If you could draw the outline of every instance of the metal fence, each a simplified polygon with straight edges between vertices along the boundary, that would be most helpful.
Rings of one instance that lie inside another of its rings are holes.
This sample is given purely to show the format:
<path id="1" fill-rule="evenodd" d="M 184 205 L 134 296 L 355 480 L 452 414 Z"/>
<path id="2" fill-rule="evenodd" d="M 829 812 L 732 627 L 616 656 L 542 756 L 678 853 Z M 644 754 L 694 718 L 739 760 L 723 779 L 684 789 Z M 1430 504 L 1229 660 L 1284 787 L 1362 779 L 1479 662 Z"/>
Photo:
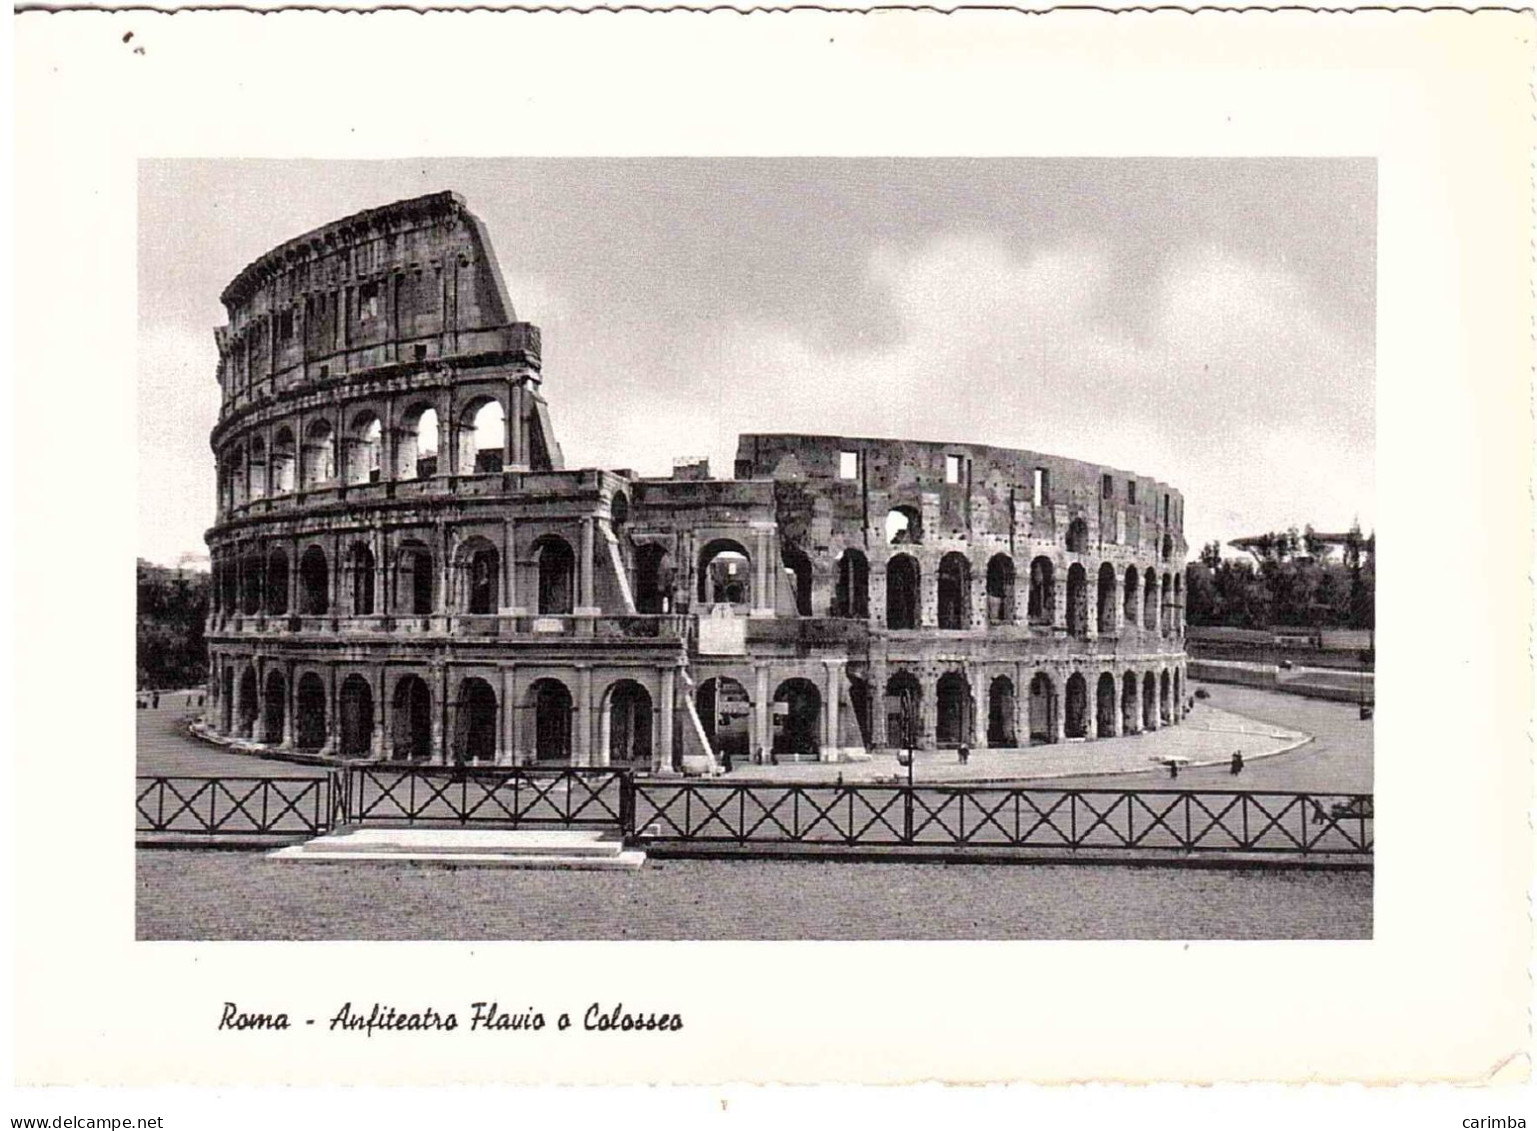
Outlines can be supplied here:
<path id="1" fill-rule="evenodd" d="M 329 830 L 338 822 L 340 794 L 334 775 L 302 777 L 218 777 L 158 776 L 137 778 L 136 831 L 142 834 L 194 834 L 204 836 L 314 836 Z"/>
<path id="2" fill-rule="evenodd" d="M 633 827 L 628 808 L 631 798 L 629 773 L 625 770 L 572 768 L 542 771 L 519 768 L 397 768 L 370 766 L 342 770 L 344 799 L 341 810 L 347 823 L 474 825 L 614 825 L 623 830 Z"/>
<path id="3" fill-rule="evenodd" d="M 1060 790 L 979 786 L 846 785 L 842 786 L 640 782 L 634 784 L 633 835 L 640 844 L 682 843 L 946 847 L 1000 847 L 1030 849 L 1127 849 L 1167 851 L 1371 855 L 1373 804 L 1370 795 L 1322 795 L 1291 793 L 1154 790 Z"/>

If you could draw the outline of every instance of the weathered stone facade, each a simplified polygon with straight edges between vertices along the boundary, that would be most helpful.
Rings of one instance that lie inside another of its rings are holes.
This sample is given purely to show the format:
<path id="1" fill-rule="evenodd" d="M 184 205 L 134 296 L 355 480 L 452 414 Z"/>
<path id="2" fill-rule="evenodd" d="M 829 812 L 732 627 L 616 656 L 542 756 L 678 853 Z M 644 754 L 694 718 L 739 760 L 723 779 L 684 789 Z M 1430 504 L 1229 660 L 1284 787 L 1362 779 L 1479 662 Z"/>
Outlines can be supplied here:
<path id="1" fill-rule="evenodd" d="M 1154 728 L 1179 720 L 1184 699 L 1182 496 L 1167 485 L 1127 472 L 1048 455 L 970 445 L 795 435 L 742 435 L 732 480 L 713 480 L 701 464 L 680 465 L 666 480 L 598 469 L 566 470 L 543 393 L 538 327 L 517 321 L 484 229 L 456 195 L 441 193 L 367 211 L 288 242 L 249 265 L 223 293 L 230 324 L 217 331 L 224 405 L 211 441 L 218 463 L 218 522 L 208 533 L 214 569 L 209 729 L 248 741 L 342 757 L 707 770 L 715 760 L 838 759 L 896 745 L 1009 747 Z M 476 436 L 490 412 L 504 423 L 495 443 Z"/>

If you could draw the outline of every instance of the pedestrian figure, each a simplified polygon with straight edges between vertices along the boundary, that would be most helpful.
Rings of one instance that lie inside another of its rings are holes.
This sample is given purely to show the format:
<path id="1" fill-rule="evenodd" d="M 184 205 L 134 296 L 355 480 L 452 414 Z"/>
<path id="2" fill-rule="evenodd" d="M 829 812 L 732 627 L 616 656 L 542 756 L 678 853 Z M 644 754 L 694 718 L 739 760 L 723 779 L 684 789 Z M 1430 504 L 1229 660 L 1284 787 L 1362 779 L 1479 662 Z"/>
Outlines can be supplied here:
<path id="1" fill-rule="evenodd" d="M 959 762 L 962 766 L 968 764 L 970 751 L 968 746 L 963 744 L 959 748 Z"/>
<path id="2" fill-rule="evenodd" d="M 1178 775 L 1178 764 L 1172 760 L 1168 762 L 1169 776 L 1172 779 L 1176 779 Z"/>
<path id="3" fill-rule="evenodd" d="M 197 706 L 201 708 L 204 706 L 204 695 L 200 694 L 197 698 Z"/>
<path id="4" fill-rule="evenodd" d="M 841 770 L 837 775 L 836 784 L 840 787 L 844 786 L 844 779 Z"/>
<path id="5" fill-rule="evenodd" d="M 733 765 L 732 755 L 730 749 L 725 749 L 722 754 L 723 772 L 728 774 L 732 771 Z"/>
<path id="6" fill-rule="evenodd" d="M 159 705 L 159 692 L 154 692 L 152 696 L 152 709 L 158 709 Z"/>
<path id="7" fill-rule="evenodd" d="M 1231 764 L 1230 773 L 1235 776 L 1242 773 L 1244 766 L 1244 762 L 1241 750 L 1235 750 L 1231 759 Z"/>

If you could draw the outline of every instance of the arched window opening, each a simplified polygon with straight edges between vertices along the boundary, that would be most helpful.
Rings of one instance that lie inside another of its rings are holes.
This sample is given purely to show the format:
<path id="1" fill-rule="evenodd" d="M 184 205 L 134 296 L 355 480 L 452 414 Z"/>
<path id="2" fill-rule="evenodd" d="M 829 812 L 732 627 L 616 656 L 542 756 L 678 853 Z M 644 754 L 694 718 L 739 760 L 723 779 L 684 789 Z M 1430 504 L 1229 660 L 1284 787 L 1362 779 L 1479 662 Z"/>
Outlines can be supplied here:
<path id="1" fill-rule="evenodd" d="M 1133 566 L 1127 568 L 1124 579 L 1123 596 L 1123 618 L 1125 625 L 1135 629 L 1138 622 L 1137 611 L 1137 598 L 1140 591 L 1140 578 L 1137 569 Z"/>
<path id="2" fill-rule="evenodd" d="M 1156 708 L 1157 688 L 1155 675 L 1151 672 L 1144 673 L 1142 692 L 1143 718 L 1142 729 L 1147 730 L 1155 729 L 1157 722 Z"/>
<path id="3" fill-rule="evenodd" d="M 374 721 L 372 691 L 367 680 L 359 674 L 350 674 L 343 682 L 340 692 L 339 714 L 340 730 L 340 752 L 343 757 L 366 757 L 371 753 Z"/>
<path id="4" fill-rule="evenodd" d="M 970 628 L 970 563 L 964 555 L 957 552 L 949 552 L 940 560 L 938 582 L 938 628 L 957 630 Z"/>
<path id="5" fill-rule="evenodd" d="M 251 500 L 264 498 L 268 492 L 268 464 L 265 444 L 260 437 L 253 437 L 250 447 L 249 482 Z"/>
<path id="6" fill-rule="evenodd" d="M 493 614 L 498 611 L 499 589 L 500 557 L 496 548 L 484 539 L 473 539 L 460 548 L 459 562 L 461 575 L 461 596 L 463 611 L 473 615 Z"/>
<path id="7" fill-rule="evenodd" d="M 739 682 L 729 677 L 715 677 L 700 684 L 696 705 L 707 740 L 717 757 L 723 761 L 729 756 L 733 764 L 746 764 L 750 759 L 752 705 L 747 692 Z"/>
<path id="8" fill-rule="evenodd" d="M 278 430 L 274 438 L 269 475 L 271 493 L 275 495 L 291 493 L 295 486 L 295 446 L 294 435 L 290 428 L 284 426 Z"/>
<path id="9" fill-rule="evenodd" d="M 375 574 L 375 559 L 371 550 L 364 543 L 354 543 L 349 549 L 347 567 L 350 578 L 350 591 L 352 615 L 365 616 L 374 614 Z"/>
<path id="10" fill-rule="evenodd" d="M 922 691 L 920 683 L 912 673 L 903 671 L 891 676 L 885 688 L 888 742 L 894 749 L 913 750 L 922 744 Z"/>
<path id="11" fill-rule="evenodd" d="M 230 506 L 243 506 L 248 500 L 246 458 L 244 446 L 239 446 L 231 454 L 228 467 Z"/>
<path id="12" fill-rule="evenodd" d="M 1012 558 L 1005 554 L 996 554 L 989 560 L 986 579 L 987 597 L 988 624 L 1012 624 L 1015 618 L 1015 571 Z"/>
<path id="13" fill-rule="evenodd" d="M 1172 708 L 1171 682 L 1169 672 L 1165 671 L 1160 674 L 1159 683 L 1159 711 L 1161 724 L 1168 725 L 1173 721 Z"/>
<path id="14" fill-rule="evenodd" d="M 832 616 L 867 620 L 869 614 L 868 592 L 869 582 L 869 569 L 868 560 L 862 551 L 850 548 L 845 550 L 839 559 L 837 579 Z"/>
<path id="15" fill-rule="evenodd" d="M 752 595 L 750 576 L 750 559 L 741 544 L 725 539 L 717 539 L 706 544 L 700 553 L 698 598 L 701 603 L 747 605 Z"/>
<path id="16" fill-rule="evenodd" d="M 456 709 L 452 750 L 454 762 L 460 764 L 479 762 L 492 763 L 496 759 L 498 710 L 495 692 L 486 681 L 477 677 L 466 677 L 460 684 Z"/>
<path id="17" fill-rule="evenodd" d="M 379 482 L 382 474 L 382 425 L 377 415 L 370 411 L 364 411 L 354 417 L 349 431 L 346 455 L 346 469 L 345 480 L 350 485 L 354 485 Z"/>
<path id="18" fill-rule="evenodd" d="M 1184 632 L 1184 605 L 1182 581 L 1181 573 L 1175 573 L 1173 579 L 1173 603 L 1171 609 L 1171 635 L 1182 636 Z"/>
<path id="19" fill-rule="evenodd" d="M 1100 737 L 1109 737 L 1115 733 L 1117 716 L 1116 683 L 1114 676 L 1108 673 L 1102 673 L 1097 681 L 1096 700 L 1096 712 L 1097 732 Z"/>
<path id="20" fill-rule="evenodd" d="M 558 680 L 547 678 L 536 681 L 530 689 L 530 699 L 534 714 L 534 752 L 536 760 L 543 763 L 569 762 L 571 758 L 572 698 L 566 686 Z"/>
<path id="21" fill-rule="evenodd" d="M 505 447 L 505 419 L 503 407 L 498 400 L 482 398 L 471 402 L 460 415 L 459 474 L 484 474 L 500 472 L 503 468 Z"/>
<path id="22" fill-rule="evenodd" d="M 868 749 L 873 743 L 871 724 L 871 696 L 868 680 L 850 674 L 848 679 L 850 704 L 853 710 L 861 745 Z"/>
<path id="23" fill-rule="evenodd" d="M 1086 738 L 1088 726 L 1088 699 L 1086 682 L 1082 674 L 1074 673 L 1068 679 L 1066 686 L 1066 702 L 1065 733 L 1068 738 Z"/>
<path id="24" fill-rule="evenodd" d="M 244 559 L 241 566 L 242 592 L 242 612 L 246 615 L 255 615 L 261 611 L 264 593 L 263 558 L 252 554 Z"/>
<path id="25" fill-rule="evenodd" d="M 434 611 L 434 561 L 431 551 L 421 542 L 412 541 L 401 544 L 396 550 L 395 611 L 400 614 L 427 615 Z"/>
<path id="26" fill-rule="evenodd" d="M 886 620 L 888 629 L 899 630 L 916 629 L 919 625 L 920 589 L 920 568 L 915 558 L 906 554 L 897 554 L 888 561 L 886 569 Z"/>
<path id="27" fill-rule="evenodd" d="M 538 540 L 535 545 L 538 574 L 538 612 L 542 615 L 570 615 L 574 609 L 575 556 L 569 544 L 559 536 L 549 535 Z"/>
<path id="28" fill-rule="evenodd" d="M 402 480 L 433 477 L 437 472 L 439 442 L 439 423 L 436 411 L 428 405 L 417 405 L 405 411 L 396 434 L 395 477 Z"/>
<path id="29" fill-rule="evenodd" d="M 1067 578 L 1067 630 L 1069 635 L 1075 637 L 1086 637 L 1088 627 L 1088 596 L 1086 571 L 1080 563 L 1075 563 L 1070 566 Z"/>
<path id="30" fill-rule="evenodd" d="M 1161 545 L 1161 557 L 1164 562 L 1168 562 L 1172 559 L 1173 551 L 1173 541 L 1170 535 L 1164 534 Z"/>
<path id="31" fill-rule="evenodd" d="M 425 681 L 416 675 L 406 675 L 396 683 L 391 715 L 392 731 L 391 758 L 401 761 L 429 761 L 432 755 L 431 716 L 431 694 Z"/>
<path id="32" fill-rule="evenodd" d="M 271 670 L 266 677 L 261 741 L 271 745 L 281 744 L 284 740 L 284 735 L 287 705 L 287 685 L 283 674 L 277 670 Z"/>
<path id="33" fill-rule="evenodd" d="M 652 756 L 652 740 L 653 718 L 651 697 L 644 687 L 632 680 L 621 680 L 613 685 L 609 692 L 608 727 L 608 751 L 610 764 L 649 769 Z"/>
<path id="34" fill-rule="evenodd" d="M 786 547 L 781 551 L 782 563 L 794 602 L 795 609 L 798 616 L 807 617 L 812 616 L 812 595 L 813 573 L 811 561 L 803 551 L 794 547 Z"/>
<path id="35" fill-rule="evenodd" d="M 635 554 L 635 598 L 637 611 L 644 614 L 661 614 L 671 611 L 674 573 L 670 554 L 664 546 L 648 543 L 637 547 Z"/>
<path id="36" fill-rule="evenodd" d="M 989 687 L 988 707 L 987 742 L 990 747 L 1013 747 L 1017 745 L 1015 722 L 1016 707 L 1014 682 L 1007 676 L 999 676 L 993 679 Z"/>
<path id="37" fill-rule="evenodd" d="M 1157 626 L 1159 605 L 1157 577 L 1150 567 L 1145 574 L 1145 582 L 1143 606 L 1143 624 L 1145 629 L 1149 631 L 1156 630 Z"/>
<path id="38" fill-rule="evenodd" d="M 1028 603 L 1028 616 L 1031 624 L 1050 625 L 1054 623 L 1055 613 L 1054 565 L 1047 557 L 1037 557 L 1031 561 Z"/>
<path id="39" fill-rule="evenodd" d="M 288 610 L 288 590 L 289 586 L 288 561 L 285 553 L 279 549 L 275 549 L 268 555 L 266 571 L 266 609 L 269 614 L 285 614 Z"/>
<path id="40" fill-rule="evenodd" d="M 888 513 L 885 523 L 887 545 L 903 545 L 920 544 L 923 539 L 922 519 L 919 511 L 914 507 L 903 505 L 892 508 Z"/>
<path id="41" fill-rule="evenodd" d="M 222 564 L 221 569 L 221 611 L 227 614 L 233 614 L 239 611 L 240 597 L 238 587 L 238 572 L 234 561 L 229 561 Z"/>
<path id="42" fill-rule="evenodd" d="M 325 745 L 327 734 L 326 701 L 325 688 L 319 676 L 311 672 L 300 677 L 297 685 L 295 723 L 296 729 L 295 744 L 299 750 L 318 751 Z"/>
<path id="43" fill-rule="evenodd" d="M 305 488 L 313 488 L 332 481 L 335 477 L 333 428 L 325 419 L 312 421 L 305 433 L 301 470 L 302 484 Z"/>
<path id="44" fill-rule="evenodd" d="M 1029 720 L 1030 738 L 1031 742 L 1048 743 L 1055 741 L 1057 714 L 1057 697 L 1053 681 L 1044 673 L 1037 673 L 1032 679 L 1029 689 Z"/>
<path id="45" fill-rule="evenodd" d="M 1132 672 L 1126 672 L 1122 680 L 1122 689 L 1121 710 L 1123 734 L 1132 734 L 1140 731 L 1139 688 L 1137 676 Z"/>
<path id="46" fill-rule="evenodd" d="M 300 577 L 301 599 L 300 612 L 306 615 L 323 615 L 329 610 L 329 568 L 324 552 L 320 547 L 312 545 L 305 550 L 300 560 Z"/>
<path id="47" fill-rule="evenodd" d="M 258 690 L 257 677 L 253 667 L 247 665 L 241 675 L 239 686 L 238 715 L 238 733 L 240 737 L 254 738 L 256 721 L 258 716 Z"/>
<path id="48" fill-rule="evenodd" d="M 1066 537 L 1066 548 L 1068 553 L 1081 554 L 1087 552 L 1089 545 L 1089 526 L 1083 518 L 1074 518 L 1069 525 Z"/>
<path id="49" fill-rule="evenodd" d="M 821 696 L 815 684 L 806 679 L 792 678 L 780 684 L 773 697 L 772 728 L 772 750 L 777 756 L 813 758 L 820 754 Z"/>
<path id="50" fill-rule="evenodd" d="M 1102 563 L 1098 574 L 1097 597 L 1097 608 L 1098 614 L 1097 633 L 1102 636 L 1114 635 L 1116 631 L 1117 580 L 1115 568 L 1109 563 Z"/>
<path id="51" fill-rule="evenodd" d="M 1173 618 L 1171 576 L 1165 572 L 1161 581 L 1161 634 L 1166 637 L 1171 635 Z"/>
<path id="52" fill-rule="evenodd" d="M 955 747 L 972 741 L 971 691 L 965 677 L 955 672 L 947 672 L 939 678 L 936 689 L 936 742 L 941 747 Z"/>
<path id="53" fill-rule="evenodd" d="M 621 491 L 616 491 L 610 502 L 610 522 L 611 528 L 616 535 L 620 534 L 628 521 L 630 508 L 629 502 L 626 495 Z"/>

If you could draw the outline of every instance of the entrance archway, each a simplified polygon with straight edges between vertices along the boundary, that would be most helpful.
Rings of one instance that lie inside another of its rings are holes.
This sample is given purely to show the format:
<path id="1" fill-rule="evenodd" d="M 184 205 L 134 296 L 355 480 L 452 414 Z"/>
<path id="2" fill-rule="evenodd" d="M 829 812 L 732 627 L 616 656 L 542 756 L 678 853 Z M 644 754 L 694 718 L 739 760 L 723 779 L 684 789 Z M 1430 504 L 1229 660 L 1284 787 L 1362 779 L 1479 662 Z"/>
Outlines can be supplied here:
<path id="1" fill-rule="evenodd" d="M 1069 636 L 1082 638 L 1088 634 L 1088 599 L 1086 571 L 1081 563 L 1074 563 L 1069 568 L 1067 578 L 1067 631 Z"/>
<path id="2" fill-rule="evenodd" d="M 1152 672 L 1146 672 L 1143 677 L 1142 696 L 1143 730 L 1154 730 L 1157 724 L 1156 713 L 1156 678 Z"/>
<path id="3" fill-rule="evenodd" d="M 319 676 L 311 672 L 301 676 L 297 684 L 296 705 L 296 748 L 306 751 L 317 751 L 325 745 L 327 735 L 326 696 L 324 685 Z"/>
<path id="4" fill-rule="evenodd" d="M 1016 747 L 1015 720 L 1015 690 L 1012 680 L 1006 676 L 999 676 L 993 679 L 989 688 L 987 742 L 990 747 Z"/>
<path id="5" fill-rule="evenodd" d="M 1138 680 L 1134 672 L 1126 672 L 1122 680 L 1122 695 L 1121 706 L 1123 734 L 1132 734 L 1140 731 L 1140 714 L 1138 706 L 1139 693 Z"/>
<path id="6" fill-rule="evenodd" d="M 792 678 L 780 684 L 773 697 L 772 729 L 773 733 L 773 752 L 778 755 L 818 756 L 820 752 L 821 696 L 815 684 L 803 678 Z"/>
<path id="7" fill-rule="evenodd" d="M 312 545 L 305 550 L 300 560 L 301 613 L 308 615 L 324 615 L 329 609 L 329 569 L 324 551 L 320 547 Z"/>
<path id="8" fill-rule="evenodd" d="M 951 552 L 944 555 L 940 561 L 938 580 L 938 627 L 942 629 L 958 630 L 968 628 L 970 624 L 970 563 L 964 555 L 957 552 Z"/>
<path id="9" fill-rule="evenodd" d="M 700 551 L 698 573 L 698 600 L 705 604 L 748 605 L 752 599 L 751 560 L 744 547 L 731 539 L 716 539 L 706 544 Z"/>
<path id="10" fill-rule="evenodd" d="M 1117 720 L 1116 683 L 1114 676 L 1109 673 L 1102 673 L 1097 681 L 1096 700 L 1096 715 L 1097 733 L 1100 738 L 1114 736 Z"/>
<path id="11" fill-rule="evenodd" d="M 498 708 L 496 693 L 485 680 L 477 677 L 466 677 L 459 685 L 452 750 L 455 763 L 494 762 L 497 750 Z"/>
<path id="12" fill-rule="evenodd" d="M 572 754 L 571 746 L 573 701 L 569 690 L 561 681 L 551 678 L 537 680 L 530 689 L 529 696 L 534 715 L 534 755 L 537 762 L 570 762 Z"/>
<path id="13" fill-rule="evenodd" d="M 372 691 L 367 680 L 357 674 L 351 674 L 344 680 L 340 690 L 339 712 L 340 732 L 340 754 L 344 757 L 365 757 L 371 752 L 373 728 L 373 712 Z"/>
<path id="14" fill-rule="evenodd" d="M 889 677 L 885 691 L 888 744 L 895 749 L 910 750 L 922 745 L 922 686 L 912 673 L 903 671 Z"/>
<path id="15" fill-rule="evenodd" d="M 901 630 L 917 629 L 919 620 L 920 570 L 917 560 L 908 554 L 897 554 L 888 561 L 886 569 L 886 620 L 888 629 Z"/>
<path id="16" fill-rule="evenodd" d="M 247 666 L 241 676 L 239 686 L 238 713 L 238 732 L 241 737 L 255 738 L 255 722 L 258 712 L 258 684 L 254 668 Z"/>
<path id="17" fill-rule="evenodd" d="M 716 677 L 705 680 L 699 687 L 696 705 L 710 747 L 723 762 L 728 754 L 734 764 L 744 764 L 751 759 L 751 728 L 752 706 L 749 696 L 742 684 L 729 677 Z"/>
<path id="18" fill-rule="evenodd" d="M 574 609 L 574 593 L 575 557 L 570 545 L 561 537 L 550 535 L 538 540 L 535 545 L 538 574 L 538 611 L 540 615 L 569 615 Z"/>
<path id="19" fill-rule="evenodd" d="M 1014 604 L 1015 572 L 1012 559 L 1007 554 L 996 554 L 989 560 L 986 579 L 988 623 L 993 624 L 1012 624 L 1015 616 Z"/>
<path id="20" fill-rule="evenodd" d="M 966 678 L 958 672 L 947 672 L 939 678 L 936 688 L 936 744 L 942 747 L 955 747 L 972 741 L 970 688 Z"/>
<path id="21" fill-rule="evenodd" d="M 609 690 L 606 716 L 608 736 L 607 750 L 610 764 L 649 768 L 652 756 L 653 714 L 651 696 L 643 686 L 635 681 L 626 679 L 616 682 Z"/>
<path id="22" fill-rule="evenodd" d="M 1075 673 L 1068 677 L 1066 685 L 1066 694 L 1065 735 L 1070 738 L 1086 738 L 1088 726 L 1088 694 L 1086 681 L 1081 673 Z"/>
<path id="23" fill-rule="evenodd" d="M 1053 681 L 1044 673 L 1038 673 L 1032 678 L 1029 688 L 1029 725 L 1031 742 L 1051 743 L 1055 741 L 1057 714 L 1057 697 Z"/>
<path id="24" fill-rule="evenodd" d="M 1170 675 L 1165 671 L 1160 674 L 1159 682 L 1160 704 L 1160 719 L 1163 724 L 1168 726 L 1172 721 L 1172 704 Z"/>
<path id="25" fill-rule="evenodd" d="M 431 714 L 431 695 L 426 682 L 418 676 L 406 675 L 397 682 L 394 693 L 392 711 L 392 758 L 404 761 L 426 761 L 432 758 Z"/>
<path id="26" fill-rule="evenodd" d="M 285 678 L 280 671 L 273 670 L 268 673 L 265 683 L 265 697 L 261 740 L 266 743 L 275 745 L 283 742 L 287 708 L 287 686 Z"/>

